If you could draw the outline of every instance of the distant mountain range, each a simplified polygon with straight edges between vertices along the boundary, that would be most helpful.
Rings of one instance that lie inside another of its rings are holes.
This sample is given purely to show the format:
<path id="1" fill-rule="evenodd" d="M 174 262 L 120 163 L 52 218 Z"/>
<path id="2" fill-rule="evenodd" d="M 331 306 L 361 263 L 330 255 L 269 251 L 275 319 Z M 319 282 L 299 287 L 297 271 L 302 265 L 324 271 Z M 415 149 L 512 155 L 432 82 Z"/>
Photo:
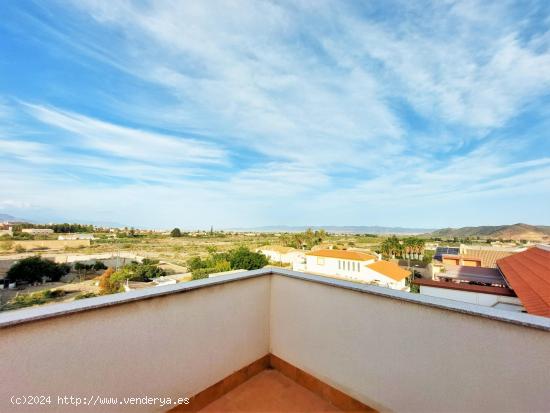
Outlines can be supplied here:
<path id="1" fill-rule="evenodd" d="M 463 238 L 470 237 L 474 238 L 477 237 L 485 239 L 489 238 L 494 239 L 517 240 L 540 241 L 546 241 L 550 240 L 550 226 L 537 226 L 520 223 L 515 224 L 496 226 L 483 226 L 455 228 L 447 228 L 434 231 L 429 234 L 433 237 L 448 238 Z"/>
<path id="2" fill-rule="evenodd" d="M 391 234 L 410 235 L 428 233 L 434 231 L 434 229 L 422 228 L 387 227 L 379 226 L 286 226 L 266 226 L 247 228 L 239 228 L 227 229 L 231 231 L 246 232 L 302 232 L 310 228 L 313 230 L 325 229 L 324 230 L 331 233 L 352 234 Z"/>
<path id="3" fill-rule="evenodd" d="M 13 216 L 8 214 L 4 214 L 0 213 L 0 222 L 33 222 L 30 220 Z"/>
<path id="4" fill-rule="evenodd" d="M 45 219 L 30 219 L 18 217 L 12 215 L 0 213 L 0 222 L 23 222 L 35 224 L 47 224 L 52 222 L 55 223 L 63 223 L 67 222 L 74 223 L 79 223 L 85 225 L 92 225 L 102 227 L 112 227 L 121 228 L 125 226 L 119 223 L 111 221 L 97 221 L 73 220 Z"/>
<path id="5" fill-rule="evenodd" d="M 372 226 L 275 226 L 265 226 L 246 228 L 231 228 L 225 230 L 241 232 L 302 232 L 310 228 L 314 230 L 323 229 L 329 233 L 352 234 L 368 234 L 387 235 L 391 234 L 402 235 L 417 235 L 422 234 L 427 236 L 447 239 L 452 238 L 469 238 L 516 240 L 539 241 L 550 242 L 550 226 L 536 225 L 518 223 L 510 225 L 465 227 L 459 228 L 446 228 L 440 229 Z M 0 213 L 0 221 L 37 223 L 42 222 Z M 77 222 L 99 226 L 114 227 L 123 227 L 123 225 L 113 222 L 85 222 L 77 219 Z"/>

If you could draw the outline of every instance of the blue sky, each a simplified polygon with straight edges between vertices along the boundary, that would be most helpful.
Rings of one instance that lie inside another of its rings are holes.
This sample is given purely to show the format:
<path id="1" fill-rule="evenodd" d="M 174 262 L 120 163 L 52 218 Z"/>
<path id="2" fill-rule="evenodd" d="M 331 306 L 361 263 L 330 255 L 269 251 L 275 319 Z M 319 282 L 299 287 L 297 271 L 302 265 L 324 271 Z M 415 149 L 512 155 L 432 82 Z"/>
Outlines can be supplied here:
<path id="1" fill-rule="evenodd" d="M 371 225 L 435 227 L 516 223 L 550 224 L 550 3 L 546 1 L 442 1 L 438 2 L 286 1 L 90 1 L 26 1 L 3 1 L 0 23 L 0 212 L 40 220 L 106 221 L 141 227 L 227 227 L 269 225 Z"/>

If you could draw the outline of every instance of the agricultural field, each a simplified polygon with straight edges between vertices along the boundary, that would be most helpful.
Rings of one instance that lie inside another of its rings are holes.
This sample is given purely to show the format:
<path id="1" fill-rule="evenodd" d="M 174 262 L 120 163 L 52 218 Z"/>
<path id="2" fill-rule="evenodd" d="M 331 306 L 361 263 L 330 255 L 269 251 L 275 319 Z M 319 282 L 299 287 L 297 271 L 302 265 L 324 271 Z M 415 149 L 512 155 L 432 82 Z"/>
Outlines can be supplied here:
<path id="1" fill-rule="evenodd" d="M 285 245 L 284 235 L 263 233 L 229 233 L 216 232 L 212 234 L 208 233 L 190 234 L 179 237 L 156 235 L 149 235 L 119 236 L 115 238 L 98 238 L 90 242 L 90 246 L 35 248 L 31 250 L 16 251 L 13 247 L 17 242 L 6 240 L 0 242 L 0 256 L 12 256 L 17 253 L 22 254 L 37 253 L 35 254 L 65 253 L 92 254 L 126 252 L 140 256 L 169 262 L 176 265 L 185 266 L 188 259 L 192 257 L 204 257 L 213 252 L 224 252 L 239 246 L 244 246 L 252 250 L 263 245 Z M 375 249 L 384 238 L 374 236 L 358 235 L 337 235 L 327 234 L 321 241 L 321 245 L 331 246 L 343 249 L 352 248 Z"/>

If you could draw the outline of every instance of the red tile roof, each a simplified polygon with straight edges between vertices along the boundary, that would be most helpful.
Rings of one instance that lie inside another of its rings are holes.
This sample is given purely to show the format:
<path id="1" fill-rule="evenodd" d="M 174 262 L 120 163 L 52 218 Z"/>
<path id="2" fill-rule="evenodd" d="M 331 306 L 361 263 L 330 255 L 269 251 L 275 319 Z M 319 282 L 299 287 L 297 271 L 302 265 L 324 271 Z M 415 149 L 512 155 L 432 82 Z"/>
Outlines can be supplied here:
<path id="1" fill-rule="evenodd" d="M 449 282 L 439 281 L 427 279 L 417 279 L 413 281 L 413 284 L 423 286 L 440 288 L 465 291 L 488 294 L 505 296 L 516 297 L 516 295 L 513 290 L 505 287 L 501 287 L 478 285 L 465 283 Z"/>
<path id="2" fill-rule="evenodd" d="M 356 251 L 340 250 L 327 250 L 320 250 L 308 252 L 306 255 L 313 256 L 342 259 L 362 261 L 367 261 L 376 259 L 376 257 L 372 255 L 361 252 Z"/>
<path id="3" fill-rule="evenodd" d="M 407 277 L 411 275 L 411 272 L 403 269 L 393 262 L 389 262 L 384 260 L 380 260 L 367 266 L 369 268 L 379 273 L 395 280 L 400 281 Z"/>
<path id="4" fill-rule="evenodd" d="M 550 247 L 546 246 L 537 246 L 522 252 L 514 254 L 508 257 L 497 260 L 497 265 L 509 284 L 514 290 L 528 313 L 543 316 L 550 317 Z"/>
<path id="5" fill-rule="evenodd" d="M 464 259 L 469 259 L 476 258 L 481 259 L 482 267 L 492 268 L 496 268 L 496 261 L 514 254 L 516 252 L 510 251 L 494 250 L 471 247 L 467 247 L 464 254 Z"/>

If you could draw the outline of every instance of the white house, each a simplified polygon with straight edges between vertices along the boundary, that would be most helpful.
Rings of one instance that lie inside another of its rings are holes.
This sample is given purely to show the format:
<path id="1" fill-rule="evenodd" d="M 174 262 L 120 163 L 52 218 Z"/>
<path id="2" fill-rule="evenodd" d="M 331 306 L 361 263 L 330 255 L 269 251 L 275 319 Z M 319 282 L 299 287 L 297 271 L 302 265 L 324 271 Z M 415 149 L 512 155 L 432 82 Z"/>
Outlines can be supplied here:
<path id="1" fill-rule="evenodd" d="M 34 235 L 47 235 L 55 233 L 53 229 L 33 228 L 28 228 L 26 229 L 22 229 L 23 234 L 24 233 L 28 233 Z"/>
<path id="2" fill-rule="evenodd" d="M 521 312 L 525 312 L 525 309 L 513 290 L 507 287 L 502 287 L 482 285 L 470 284 L 466 282 L 440 281 L 427 279 L 418 279 L 412 282 L 419 286 L 419 290 L 420 294 L 480 305 L 501 310 Z"/>
<path id="3" fill-rule="evenodd" d="M 78 234 L 68 234 L 60 235 L 58 236 L 58 240 L 93 240 L 95 239 L 93 234 L 80 234 L 76 233 Z"/>
<path id="4" fill-rule="evenodd" d="M 339 250 L 320 250 L 307 253 L 305 271 L 318 274 L 355 281 L 375 284 L 395 289 L 406 290 L 405 279 L 412 273 L 401 268 L 396 264 L 384 260 L 380 260 L 377 256 L 357 251 Z"/>
<path id="5" fill-rule="evenodd" d="M 13 236 L 13 228 L 10 226 L 3 226 L 1 223 L 0 226 L 0 237 L 5 235 L 12 236 Z"/>
<path id="6" fill-rule="evenodd" d="M 287 247 L 278 245 L 267 245 L 256 249 L 256 252 L 259 252 L 265 255 L 270 261 L 291 264 L 301 260 L 305 256 L 304 252 L 291 247 Z"/>

